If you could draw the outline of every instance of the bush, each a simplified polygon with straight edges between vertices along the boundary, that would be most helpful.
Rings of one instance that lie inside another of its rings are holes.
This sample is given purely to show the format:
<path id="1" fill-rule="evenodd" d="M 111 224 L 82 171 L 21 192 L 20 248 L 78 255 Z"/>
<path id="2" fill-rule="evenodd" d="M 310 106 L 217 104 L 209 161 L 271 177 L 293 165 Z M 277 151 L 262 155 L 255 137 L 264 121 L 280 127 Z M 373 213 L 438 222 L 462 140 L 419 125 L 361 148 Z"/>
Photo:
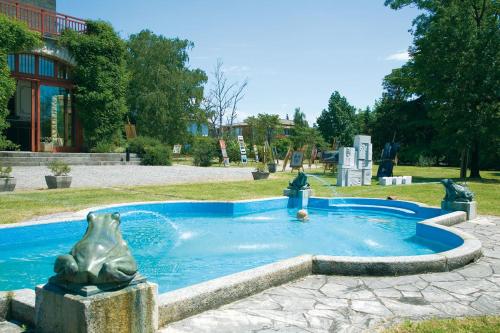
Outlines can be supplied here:
<path id="1" fill-rule="evenodd" d="M 52 173 L 55 176 L 66 176 L 70 173 L 71 169 L 69 165 L 65 162 L 60 160 L 54 160 L 48 164 L 48 168 Z"/>
<path id="2" fill-rule="evenodd" d="M 139 136 L 135 138 L 130 140 L 129 141 L 128 145 L 130 153 L 135 153 L 139 155 L 139 156 L 145 154 L 147 145 L 148 146 L 158 146 L 163 144 L 157 139 L 149 137 L 143 136 Z"/>
<path id="3" fill-rule="evenodd" d="M 145 153 L 141 155 L 141 165 L 171 165 L 171 151 L 170 147 L 163 145 L 145 146 Z"/>
<path id="4" fill-rule="evenodd" d="M 128 149 L 132 153 L 136 153 L 141 159 L 141 164 L 146 165 L 171 165 L 172 153 L 170 147 L 164 144 L 160 141 L 154 138 L 142 136 L 136 138 L 129 141 Z"/>
<path id="5" fill-rule="evenodd" d="M 416 163 L 417 166 L 422 167 L 428 167 L 433 166 L 437 164 L 437 159 L 434 157 L 430 157 L 422 155 L 419 155 L 418 160 Z"/>
<path id="6" fill-rule="evenodd" d="M 116 144 L 105 142 L 100 142 L 98 143 L 97 143 L 96 147 L 92 148 L 91 151 L 93 153 L 110 153 L 114 152 L 119 148 L 114 145 Z"/>
<path id="7" fill-rule="evenodd" d="M 228 140 L 226 144 L 227 153 L 230 161 L 231 162 L 240 163 L 241 159 L 240 149 L 238 141 L 234 140 Z M 247 150 L 247 154 L 249 153 Z"/>
<path id="8" fill-rule="evenodd" d="M 218 156 L 218 151 L 215 140 L 209 137 L 197 137 L 194 141 L 192 149 L 193 164 L 197 166 L 204 166 L 202 167 L 210 166 L 214 157 Z"/>
<path id="9" fill-rule="evenodd" d="M 284 159 L 287 153 L 289 148 L 292 144 L 291 140 L 290 139 L 286 137 L 282 137 L 277 139 L 273 141 L 272 145 L 276 148 L 279 160 L 280 159 Z"/>

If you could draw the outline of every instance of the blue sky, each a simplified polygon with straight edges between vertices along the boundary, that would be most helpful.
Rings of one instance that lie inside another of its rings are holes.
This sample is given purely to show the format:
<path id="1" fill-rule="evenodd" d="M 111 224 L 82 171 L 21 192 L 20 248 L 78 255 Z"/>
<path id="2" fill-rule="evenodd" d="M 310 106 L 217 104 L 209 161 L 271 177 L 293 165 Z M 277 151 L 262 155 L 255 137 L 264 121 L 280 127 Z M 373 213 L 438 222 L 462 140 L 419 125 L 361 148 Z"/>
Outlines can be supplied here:
<path id="1" fill-rule="evenodd" d="M 181 0 L 58 0 L 58 12 L 83 18 L 102 19 L 111 22 L 117 31 L 125 38 L 146 28 L 168 37 L 177 37 L 194 41 L 195 47 L 190 53 L 190 67 L 204 69 L 210 78 L 218 58 L 222 59 L 227 76 L 232 80 L 241 81 L 248 77 L 249 83 L 245 97 L 239 108 L 239 120 L 256 113 L 293 114 L 294 107 L 300 107 L 306 115 L 309 122 L 313 123 L 327 104 L 329 96 L 335 89 L 345 96 L 352 105 L 361 108 L 372 105 L 382 92 L 381 82 L 384 76 L 404 63 L 407 49 L 412 39 L 410 32 L 412 19 L 419 13 L 412 7 L 396 12 L 384 6 L 382 0 Z"/>

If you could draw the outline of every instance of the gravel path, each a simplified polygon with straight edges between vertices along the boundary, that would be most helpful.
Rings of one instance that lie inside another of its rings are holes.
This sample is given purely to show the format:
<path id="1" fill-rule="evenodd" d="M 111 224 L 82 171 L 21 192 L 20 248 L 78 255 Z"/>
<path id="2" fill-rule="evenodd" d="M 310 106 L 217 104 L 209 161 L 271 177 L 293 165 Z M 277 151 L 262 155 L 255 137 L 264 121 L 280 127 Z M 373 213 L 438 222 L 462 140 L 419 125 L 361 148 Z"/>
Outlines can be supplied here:
<path id="1" fill-rule="evenodd" d="M 477 262 L 451 272 L 424 274 L 395 277 L 357 277 L 313 275 L 263 292 L 234 303 L 186 319 L 172 324 L 159 331 L 166 333 L 209 332 L 346 332 L 373 332 L 405 319 L 418 320 L 435 317 L 452 317 L 486 315 L 500 315 L 500 217 L 481 217 L 471 222 L 462 223 L 454 227 L 475 235 L 483 243 L 483 257 Z"/>
<path id="2" fill-rule="evenodd" d="M 171 184 L 245 180 L 253 180 L 251 173 L 252 168 L 199 167 L 180 165 L 176 165 L 167 167 L 161 166 L 118 165 L 116 166 L 72 166 L 71 174 L 73 178 L 71 187 L 104 187 L 138 185 Z M 16 178 L 17 182 L 16 189 L 34 189 L 47 188 L 44 177 L 50 173 L 46 166 L 34 166 L 32 167 L 15 167 L 12 174 Z"/>

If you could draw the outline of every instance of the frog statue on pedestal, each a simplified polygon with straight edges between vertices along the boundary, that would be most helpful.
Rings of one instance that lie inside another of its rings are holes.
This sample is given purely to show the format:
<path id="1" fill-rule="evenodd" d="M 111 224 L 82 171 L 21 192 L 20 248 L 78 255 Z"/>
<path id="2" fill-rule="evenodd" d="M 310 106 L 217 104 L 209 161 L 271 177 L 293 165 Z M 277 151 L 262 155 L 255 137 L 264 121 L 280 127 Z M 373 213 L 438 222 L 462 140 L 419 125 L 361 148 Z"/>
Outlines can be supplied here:
<path id="1" fill-rule="evenodd" d="M 82 239 L 74 245 L 69 254 L 58 256 L 53 267 L 56 274 L 55 281 L 63 283 L 68 283 L 86 285 L 115 284 L 122 284 L 130 282 L 136 276 L 138 268 L 136 263 L 126 243 L 123 239 L 119 228 L 120 222 L 120 216 L 118 213 L 98 215 L 94 213 L 89 213 L 87 217 L 88 227 Z"/>

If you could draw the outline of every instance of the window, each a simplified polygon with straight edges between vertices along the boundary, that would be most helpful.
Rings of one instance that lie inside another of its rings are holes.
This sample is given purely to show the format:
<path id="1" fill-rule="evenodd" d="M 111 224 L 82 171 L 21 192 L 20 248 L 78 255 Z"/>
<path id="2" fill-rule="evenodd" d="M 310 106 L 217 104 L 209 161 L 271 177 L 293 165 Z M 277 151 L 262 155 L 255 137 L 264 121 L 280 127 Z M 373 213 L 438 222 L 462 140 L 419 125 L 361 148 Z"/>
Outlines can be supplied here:
<path id="1" fill-rule="evenodd" d="M 30 74 L 34 75 L 35 73 L 35 56 L 31 54 L 20 54 L 19 57 L 19 72 L 22 73 Z"/>
<path id="2" fill-rule="evenodd" d="M 41 76 L 54 77 L 54 61 L 50 59 L 43 57 L 39 56 L 39 75 Z"/>
<path id="3" fill-rule="evenodd" d="M 7 59 L 8 63 L 8 67 L 11 72 L 15 71 L 15 55 L 13 54 L 8 54 L 8 58 Z"/>

